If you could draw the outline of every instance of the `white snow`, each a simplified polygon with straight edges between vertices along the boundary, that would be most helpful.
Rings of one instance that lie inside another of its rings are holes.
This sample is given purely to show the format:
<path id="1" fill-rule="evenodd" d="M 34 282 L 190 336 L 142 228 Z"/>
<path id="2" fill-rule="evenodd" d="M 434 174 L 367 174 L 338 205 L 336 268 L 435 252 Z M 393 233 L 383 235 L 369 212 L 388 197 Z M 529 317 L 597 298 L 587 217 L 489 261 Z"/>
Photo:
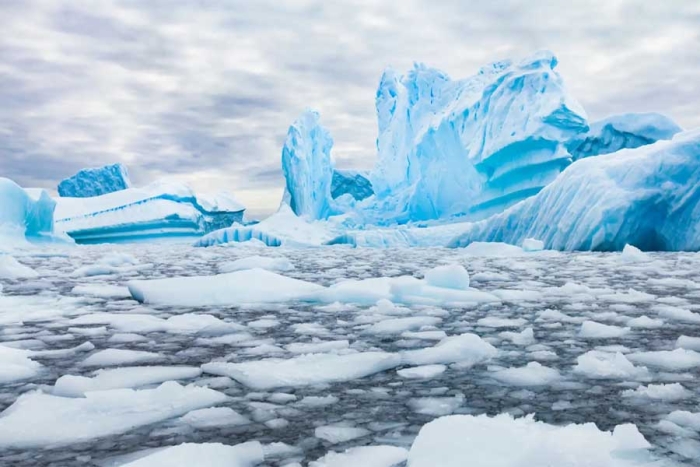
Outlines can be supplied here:
<path id="1" fill-rule="evenodd" d="M 694 393 L 688 390 L 679 383 L 675 383 L 671 384 L 651 384 L 647 386 L 641 386 L 633 390 L 626 390 L 622 392 L 623 397 L 627 397 L 646 398 L 655 400 L 674 401 L 692 397 Z"/>
<path id="2" fill-rule="evenodd" d="M 574 467 L 622 467 L 646 465 L 647 455 L 645 451 L 650 445 L 633 425 L 618 425 L 612 433 L 601 431 L 593 424 L 557 426 L 535 421 L 533 416 L 514 419 L 509 415 L 502 414 L 492 418 L 487 416 L 455 415 L 440 418 L 423 426 L 409 452 L 407 467 L 463 467 L 467 465 L 496 467 L 539 466 Z"/>
<path id="3" fill-rule="evenodd" d="M 409 379 L 428 379 L 433 378 L 441 374 L 446 370 L 446 365 L 435 364 L 433 365 L 427 365 L 419 366 L 397 370 L 397 372 L 401 377 Z"/>
<path id="4" fill-rule="evenodd" d="M 620 352 L 612 353 L 593 350 L 581 355 L 577 358 L 577 363 L 573 371 L 590 378 L 609 379 L 630 379 L 634 380 L 648 377 L 649 373 L 647 367 L 637 367 Z"/>
<path id="5" fill-rule="evenodd" d="M 624 328 L 616 326 L 607 325 L 593 321 L 586 321 L 582 323 L 579 333 L 579 336 L 583 338 L 594 339 L 618 338 L 624 336 L 630 332 L 630 328 Z"/>
<path id="6" fill-rule="evenodd" d="M 678 348 L 671 351 L 660 351 L 638 352 L 629 354 L 628 357 L 631 361 L 645 365 L 656 367 L 671 371 L 682 370 L 686 370 L 700 366 L 700 353 L 692 350 L 687 350 L 683 348 Z"/>
<path id="7" fill-rule="evenodd" d="M 0 446 L 23 448 L 55 446 L 84 441 L 129 431 L 137 427 L 150 424 L 181 415 L 189 411 L 223 402 L 227 398 L 224 394 L 206 388 L 191 386 L 184 387 L 175 382 L 166 382 L 154 389 L 133 390 L 121 389 L 87 392 L 84 398 L 68 398 L 45 394 L 40 391 L 25 393 L 0 415 Z"/>
<path id="8" fill-rule="evenodd" d="M 424 279 L 427 284 L 432 286 L 452 289 L 463 290 L 468 289 L 470 284 L 469 275 L 465 268 L 463 266 L 456 264 L 449 264 L 451 265 L 438 266 L 426 272 Z"/>
<path id="9" fill-rule="evenodd" d="M 555 369 L 544 366 L 537 362 L 529 362 L 526 366 L 517 368 L 509 368 L 491 373 L 490 376 L 498 381 L 508 385 L 528 387 L 531 386 L 540 386 L 549 385 L 561 379 L 559 372 Z"/>
<path id="10" fill-rule="evenodd" d="M 32 378 L 39 374 L 42 367 L 39 363 L 30 359 L 31 352 L 26 350 L 8 347 L 4 345 L 0 345 L 0 384 L 5 384 Z"/>
<path id="11" fill-rule="evenodd" d="M 195 378 L 201 374 L 201 369 L 197 367 L 175 366 L 171 367 L 165 366 L 141 366 L 137 367 L 126 367 L 111 369 L 103 369 L 95 371 L 95 376 L 91 377 L 68 375 L 61 376 L 55 383 L 52 393 L 57 396 L 76 397 L 82 397 L 86 392 L 122 388 L 135 388 L 153 384 L 157 384 L 171 380 L 188 379 Z"/>
<path id="12" fill-rule="evenodd" d="M 218 467 L 252 467 L 265 461 L 263 448 L 259 442 L 253 441 L 242 444 L 231 446 L 218 443 L 205 443 L 201 444 L 185 443 L 175 446 L 167 447 L 145 455 L 137 460 L 124 464 L 120 467 L 190 467 L 195 466 Z"/>
<path id="13" fill-rule="evenodd" d="M 476 335 L 470 333 L 466 333 L 461 335 L 448 337 L 433 347 L 403 352 L 403 363 L 417 366 L 422 365 L 440 364 L 459 363 L 464 366 L 469 366 L 483 363 L 496 356 L 498 352 L 496 348 Z"/>
<path id="14" fill-rule="evenodd" d="M 404 462 L 409 452 L 404 448 L 392 446 L 363 446 L 351 448 L 342 453 L 330 452 L 320 459 L 309 464 L 309 467 L 393 467 L 400 465 Z"/>
<path id="15" fill-rule="evenodd" d="M 250 423 L 249 419 L 228 407 L 213 407 L 194 410 L 189 412 L 180 418 L 179 421 L 198 429 L 226 426 L 239 425 L 244 425 Z"/>
<path id="16" fill-rule="evenodd" d="M 151 362 L 159 360 L 163 358 L 160 354 L 152 352 L 121 349 L 104 349 L 93 354 L 86 358 L 82 363 L 83 366 L 112 366 Z"/>

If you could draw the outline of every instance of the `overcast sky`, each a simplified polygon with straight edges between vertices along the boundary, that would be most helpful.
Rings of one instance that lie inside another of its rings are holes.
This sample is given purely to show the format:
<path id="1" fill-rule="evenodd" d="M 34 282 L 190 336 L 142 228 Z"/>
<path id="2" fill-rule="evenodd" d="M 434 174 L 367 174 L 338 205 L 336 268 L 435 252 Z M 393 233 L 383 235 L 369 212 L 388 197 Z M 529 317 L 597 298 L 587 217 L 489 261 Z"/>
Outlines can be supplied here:
<path id="1" fill-rule="evenodd" d="M 552 49 L 559 58 L 559 70 L 573 95 L 583 104 L 591 120 L 626 111 L 661 111 L 686 128 L 700 126 L 700 1 L 585 0 L 477 1 L 453 0 L 354 1 L 278 0 L 217 1 L 133 0 L 118 1 L 0 0 L 0 174 L 25 185 L 54 189 L 58 181 L 82 168 L 116 162 L 126 163 L 137 185 L 165 176 L 188 182 L 200 190 L 228 189 L 259 215 L 278 207 L 283 184 L 279 159 L 287 127 L 305 107 L 316 108 L 336 141 L 333 151 L 338 167 L 371 168 L 375 159 L 376 120 L 373 100 L 380 75 L 387 65 L 404 72 L 416 61 L 442 69 L 455 79 L 470 76 L 482 65 L 501 58 L 521 58 L 541 48 Z"/>

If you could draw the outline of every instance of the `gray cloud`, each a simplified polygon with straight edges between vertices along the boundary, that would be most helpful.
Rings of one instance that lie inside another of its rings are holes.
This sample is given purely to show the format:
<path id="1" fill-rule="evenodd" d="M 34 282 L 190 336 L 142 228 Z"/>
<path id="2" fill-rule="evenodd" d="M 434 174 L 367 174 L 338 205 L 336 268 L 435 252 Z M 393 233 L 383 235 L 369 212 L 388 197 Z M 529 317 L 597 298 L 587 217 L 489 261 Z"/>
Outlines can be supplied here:
<path id="1" fill-rule="evenodd" d="M 581 101 L 592 119 L 624 111 L 662 111 L 686 127 L 700 126 L 697 97 L 700 93 L 700 3 L 693 1 L 638 2 L 634 0 L 465 2 L 461 0 L 406 0 L 400 4 L 370 0 L 327 2 L 320 0 L 276 1 L 211 1 L 187 2 L 122 0 L 84 1 L 7 0 L 0 3 L 0 171 L 24 185 L 51 187 L 81 167 L 121 161 L 129 166 L 137 184 L 162 176 L 173 176 L 202 189 L 230 189 L 256 212 L 275 209 L 283 182 L 279 166 L 280 150 L 288 126 L 306 106 L 319 110 L 336 143 L 333 153 L 339 165 L 367 169 L 374 163 L 376 130 L 374 91 L 384 67 L 406 70 L 417 60 L 442 69 L 455 78 L 467 76 L 489 61 L 509 57 L 518 58 L 541 48 L 553 49 L 560 59 L 560 70 L 571 92 Z"/>

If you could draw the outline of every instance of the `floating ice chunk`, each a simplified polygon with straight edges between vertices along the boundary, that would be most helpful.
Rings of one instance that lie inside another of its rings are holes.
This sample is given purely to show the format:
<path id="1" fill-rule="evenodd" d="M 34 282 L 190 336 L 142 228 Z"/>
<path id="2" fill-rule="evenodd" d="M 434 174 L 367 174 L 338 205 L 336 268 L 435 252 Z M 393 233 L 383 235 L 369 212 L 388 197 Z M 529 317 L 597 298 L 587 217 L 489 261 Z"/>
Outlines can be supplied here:
<path id="1" fill-rule="evenodd" d="M 427 284 L 432 286 L 452 289 L 463 290 L 468 289 L 470 284 L 469 275 L 467 271 L 463 266 L 456 264 L 449 264 L 451 265 L 438 266 L 426 272 L 424 279 Z"/>
<path id="2" fill-rule="evenodd" d="M 408 405 L 414 412 L 425 415 L 440 416 L 449 415 L 453 413 L 464 404 L 465 398 L 463 394 L 459 394 L 453 397 L 426 397 L 416 398 L 409 400 Z"/>
<path id="3" fill-rule="evenodd" d="M 526 366 L 517 368 L 509 368 L 488 374 L 498 381 L 508 385 L 528 387 L 531 386 L 540 386 L 549 385 L 561 379 L 561 376 L 557 370 L 542 365 L 537 362 L 529 362 Z"/>
<path id="4" fill-rule="evenodd" d="M 74 287 L 71 291 L 72 294 L 77 295 L 83 295 L 108 299 L 112 299 L 131 298 L 131 295 L 127 287 L 108 285 L 89 284 L 87 285 L 81 285 Z"/>
<path id="5" fill-rule="evenodd" d="M 630 332 L 630 328 L 624 328 L 616 326 L 602 324 L 594 321 L 586 321 L 582 323 L 579 333 L 579 336 L 583 338 L 594 339 L 618 338 L 624 336 Z"/>
<path id="6" fill-rule="evenodd" d="M 434 340 L 441 340 L 447 337 L 447 335 L 444 331 L 438 330 L 427 330 L 425 331 L 406 331 L 401 333 L 401 337 L 408 339 Z"/>
<path id="7" fill-rule="evenodd" d="M 692 430 L 700 432 L 700 413 L 694 413 L 686 411 L 674 411 L 664 418 L 667 420 L 679 426 L 691 429 Z"/>
<path id="8" fill-rule="evenodd" d="M 346 349 L 349 347 L 349 340 L 338 340 L 336 341 L 322 341 L 306 343 L 292 343 L 285 346 L 285 349 L 290 352 L 296 354 L 303 354 L 316 353 L 331 352 Z"/>
<path id="9" fill-rule="evenodd" d="M 104 349 L 93 354 L 86 358 L 82 363 L 83 366 L 113 366 L 138 363 L 143 363 L 156 361 L 164 358 L 160 354 L 151 352 L 121 349 Z"/>
<path id="10" fill-rule="evenodd" d="M 657 305 L 653 307 L 658 313 L 660 317 L 672 320 L 691 323 L 700 323 L 700 314 L 692 312 L 689 310 L 668 305 Z"/>
<path id="11" fill-rule="evenodd" d="M 209 467 L 252 467 L 264 462 L 264 453 L 262 445 L 257 440 L 233 446 L 225 445 L 218 443 L 205 443 L 201 444 L 185 443 L 176 446 L 159 449 L 155 452 L 151 451 L 139 459 L 122 465 L 121 467 L 189 467 L 199 465 Z"/>
<path id="12" fill-rule="evenodd" d="M 542 251 L 544 248 L 544 243 L 540 240 L 535 239 L 531 238 L 527 238 L 522 242 L 522 247 L 525 252 L 531 252 Z"/>
<path id="13" fill-rule="evenodd" d="M 109 343 L 124 343 L 141 342 L 147 340 L 145 337 L 138 334 L 132 333 L 114 333 L 108 340 Z"/>
<path id="14" fill-rule="evenodd" d="M 405 331 L 414 330 L 427 326 L 433 326 L 441 322 L 441 318 L 424 316 L 415 316 L 417 317 L 396 318 L 383 320 L 372 325 L 365 331 L 372 334 L 382 334 L 386 335 L 395 334 L 399 334 Z"/>
<path id="15" fill-rule="evenodd" d="M 40 372 L 42 367 L 39 363 L 29 359 L 30 351 L 8 347 L 4 345 L 0 345 L 0 384 L 5 384 L 28 379 L 35 377 Z"/>
<path id="16" fill-rule="evenodd" d="M 366 352 L 343 355 L 325 354 L 308 354 L 285 360 L 277 359 L 271 359 L 238 363 L 229 363 L 215 362 L 206 364 L 202 366 L 204 372 L 217 375 L 228 376 L 253 389 L 266 390 L 281 387 L 294 387 L 348 381 L 361 378 L 399 366 L 402 362 L 400 355 L 384 352 Z"/>
<path id="17" fill-rule="evenodd" d="M 262 269 L 257 268 L 213 276 L 202 276 L 130 281 L 127 285 L 132 295 L 138 302 L 153 304 L 177 306 L 236 305 L 236 304 L 281 302 L 297 300 L 323 290 L 322 286 L 276 274 Z"/>
<path id="18" fill-rule="evenodd" d="M 643 252 L 638 248 L 630 244 L 626 244 L 623 249 L 620 258 L 624 261 L 629 263 L 633 263 L 648 262 L 652 260 L 649 255 Z"/>
<path id="19" fill-rule="evenodd" d="M 649 374 L 647 367 L 637 367 L 620 352 L 612 353 L 597 351 L 593 350 L 585 353 L 577 358 L 577 363 L 573 371 L 590 378 L 605 379 L 641 379 L 648 378 Z"/>
<path id="20" fill-rule="evenodd" d="M 425 365 L 402 369 L 397 371 L 398 375 L 404 378 L 411 379 L 430 379 L 435 377 L 445 372 L 447 366 L 439 364 L 432 365 Z"/>
<path id="21" fill-rule="evenodd" d="M 0 254 L 0 279 L 15 280 L 36 278 L 40 276 L 36 271 L 29 267 L 20 263 L 12 256 L 4 254 Z"/>
<path id="22" fill-rule="evenodd" d="M 510 340 L 516 345 L 523 346 L 531 345 L 535 343 L 534 332 L 532 328 L 527 328 L 520 333 L 516 332 L 507 331 L 499 333 L 499 337 Z"/>
<path id="23" fill-rule="evenodd" d="M 672 351 L 658 351 L 640 352 L 629 354 L 628 357 L 633 362 L 661 368 L 672 371 L 679 370 L 686 370 L 700 366 L 700 353 L 682 348 L 678 348 Z"/>
<path id="24" fill-rule="evenodd" d="M 198 409 L 189 412 L 180 418 L 179 421 L 198 429 L 238 425 L 243 425 L 251 423 L 249 419 L 228 407 L 212 407 L 210 408 Z"/>
<path id="25" fill-rule="evenodd" d="M 189 411 L 210 406 L 223 402 L 228 396 L 210 389 L 192 386 L 183 387 L 175 382 L 167 382 L 154 389 L 139 390 L 123 389 L 89 392 L 85 394 L 85 398 L 68 398 L 45 394 L 39 391 L 23 394 L 7 409 L 0 416 L 0 446 L 23 448 L 55 446 L 80 442 L 128 431 L 137 427 L 150 424 L 181 415 Z"/>
<path id="26" fill-rule="evenodd" d="M 197 367 L 175 366 L 171 367 L 165 366 L 142 366 L 138 367 L 121 367 L 123 368 L 97 370 L 94 377 L 66 375 L 60 377 L 55 383 L 52 393 L 57 396 L 74 397 L 82 397 L 86 392 L 93 391 L 123 388 L 135 388 L 148 385 L 162 383 L 170 380 L 189 379 L 201 375 L 201 369 Z"/>
<path id="27" fill-rule="evenodd" d="M 332 444 L 342 443 L 366 436 L 371 432 L 368 430 L 363 428 L 342 426 L 329 425 L 315 428 L 315 437 L 322 439 Z"/>
<path id="28" fill-rule="evenodd" d="M 277 319 L 267 318 L 260 319 L 248 322 L 246 325 L 247 326 L 254 329 L 267 329 L 276 327 L 280 325 L 280 323 Z"/>
<path id="29" fill-rule="evenodd" d="M 664 325 L 664 321 L 659 319 L 654 319 L 643 315 L 639 317 L 628 320 L 626 324 L 632 328 L 639 328 L 650 329 L 659 328 Z"/>
<path id="30" fill-rule="evenodd" d="M 683 335 L 677 338 L 676 345 L 677 348 L 682 348 L 691 350 L 700 351 L 700 337 L 692 337 Z"/>
<path id="31" fill-rule="evenodd" d="M 392 446 L 362 446 L 349 449 L 342 453 L 331 452 L 327 454 L 322 458 L 310 463 L 308 467 L 394 467 L 400 465 L 405 461 L 408 454 L 407 450 L 403 448 Z"/>
<path id="32" fill-rule="evenodd" d="M 688 398 L 694 396 L 693 392 L 688 390 L 679 383 L 675 383 L 671 384 L 651 384 L 647 386 L 641 386 L 633 390 L 626 390 L 622 392 L 622 397 L 646 398 L 655 400 L 674 401 Z"/>
<path id="33" fill-rule="evenodd" d="M 402 353 L 403 361 L 406 364 L 419 366 L 421 365 L 442 364 L 459 363 L 466 366 L 484 363 L 497 355 L 497 349 L 474 334 L 467 333 L 461 335 L 448 337 L 433 347 L 415 350 L 406 351 Z"/>
<path id="34" fill-rule="evenodd" d="M 523 256 L 525 253 L 522 248 L 510 244 L 497 242 L 472 242 L 464 248 L 463 252 L 467 255 L 475 256 L 496 257 L 514 257 Z"/>
<path id="35" fill-rule="evenodd" d="M 407 466 L 412 467 L 461 467 L 465 465 L 502 467 L 521 466 L 594 467 L 627 467 L 647 465 L 649 458 L 645 450 L 651 447 L 634 425 L 618 425 L 612 433 L 601 431 L 593 424 L 557 426 L 535 421 L 532 415 L 514 420 L 510 415 L 503 414 L 495 417 L 463 415 L 442 417 L 423 426 L 410 449 Z M 509 443 L 506 450 L 502 444 L 505 439 Z"/>
<path id="36" fill-rule="evenodd" d="M 480 326 L 494 328 L 516 328 L 521 327 L 527 323 L 526 319 L 521 318 L 517 318 L 513 319 L 505 318 L 494 317 L 488 316 L 489 317 L 482 318 L 477 321 L 477 325 Z"/>
<path id="37" fill-rule="evenodd" d="M 331 395 L 326 396 L 306 396 L 297 404 L 306 407 L 323 407 L 335 404 L 339 401 L 338 397 Z"/>
<path id="38" fill-rule="evenodd" d="M 219 265 L 219 271 L 223 273 L 228 273 L 243 270 L 258 268 L 270 271 L 275 271 L 284 272 L 296 269 L 289 259 L 282 257 L 251 256 L 249 257 L 243 258 L 230 262 Z"/>

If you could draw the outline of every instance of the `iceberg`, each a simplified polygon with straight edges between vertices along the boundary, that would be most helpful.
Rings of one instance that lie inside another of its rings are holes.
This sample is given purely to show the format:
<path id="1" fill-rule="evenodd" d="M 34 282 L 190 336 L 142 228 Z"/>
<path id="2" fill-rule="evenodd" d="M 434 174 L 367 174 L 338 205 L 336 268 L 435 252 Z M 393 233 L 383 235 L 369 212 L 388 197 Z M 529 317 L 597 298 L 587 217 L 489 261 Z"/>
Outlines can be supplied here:
<path id="1" fill-rule="evenodd" d="M 569 250 L 620 251 L 629 243 L 642 250 L 671 251 L 697 251 L 700 247 L 700 129 L 679 133 L 671 140 L 590 158 L 580 159 L 567 168 L 556 180 L 535 196 L 522 202 L 503 213 L 482 221 L 465 225 L 465 231 L 450 242 L 451 247 L 464 247 L 475 241 L 504 242 L 517 245 L 529 237 L 541 240 L 547 249 Z"/>
<path id="2" fill-rule="evenodd" d="M 558 59 L 550 52 L 542 51 L 517 64 L 505 60 L 485 67 L 474 77 L 455 81 L 438 70 L 418 65 L 404 77 L 391 70 L 386 70 L 381 79 L 376 100 L 379 124 L 378 161 L 370 177 L 377 200 L 371 208 L 377 215 L 374 220 L 381 224 L 382 218 L 400 223 L 457 216 L 470 220 L 483 219 L 535 194 L 554 179 L 572 161 L 563 143 L 588 129 L 585 111 L 569 93 L 555 69 Z"/>
<path id="3" fill-rule="evenodd" d="M 81 170 L 77 173 L 69 178 L 62 180 L 58 186 L 58 192 L 61 197 L 74 197 L 78 198 L 99 196 L 129 188 L 132 186 L 129 177 L 127 169 L 123 164 L 118 163 L 97 168 L 90 168 Z"/>
<path id="4" fill-rule="evenodd" d="M 28 242 L 39 242 L 56 240 L 58 238 L 53 234 L 54 226 L 54 212 L 56 203 L 45 190 L 35 189 L 24 189 L 11 180 L 0 177 L 0 235 L 2 246 L 22 245 Z"/>
<path id="5" fill-rule="evenodd" d="M 282 168 L 286 183 L 284 203 L 290 206 L 295 214 L 312 220 L 327 218 L 333 210 L 332 206 L 331 189 L 333 174 L 333 166 L 330 153 L 333 143 L 330 133 L 319 123 L 319 113 L 308 109 L 289 128 L 282 153 Z"/>
<path id="6" fill-rule="evenodd" d="M 94 243 L 119 242 L 180 237 L 198 237 L 215 230 L 229 226 L 236 222 L 242 223 L 245 207 L 231 195 L 225 192 L 214 194 L 197 194 L 187 185 L 165 181 L 158 181 L 142 188 L 131 188 L 99 196 L 84 198 L 61 197 L 56 199 L 56 228 L 72 237 L 78 243 Z"/>
<path id="7" fill-rule="evenodd" d="M 609 117 L 591 124 L 589 131 L 581 134 L 566 143 L 567 149 L 575 160 L 583 158 L 611 153 L 619 150 L 628 148 L 632 149 L 662 140 L 669 140 L 682 130 L 676 123 L 666 116 L 656 113 L 629 113 Z"/>
<path id="8" fill-rule="evenodd" d="M 343 195 L 347 194 L 357 201 L 361 201 L 374 194 L 371 182 L 368 178 L 368 174 L 360 171 L 344 170 L 335 169 L 333 173 L 331 185 L 331 195 L 334 200 Z"/>

